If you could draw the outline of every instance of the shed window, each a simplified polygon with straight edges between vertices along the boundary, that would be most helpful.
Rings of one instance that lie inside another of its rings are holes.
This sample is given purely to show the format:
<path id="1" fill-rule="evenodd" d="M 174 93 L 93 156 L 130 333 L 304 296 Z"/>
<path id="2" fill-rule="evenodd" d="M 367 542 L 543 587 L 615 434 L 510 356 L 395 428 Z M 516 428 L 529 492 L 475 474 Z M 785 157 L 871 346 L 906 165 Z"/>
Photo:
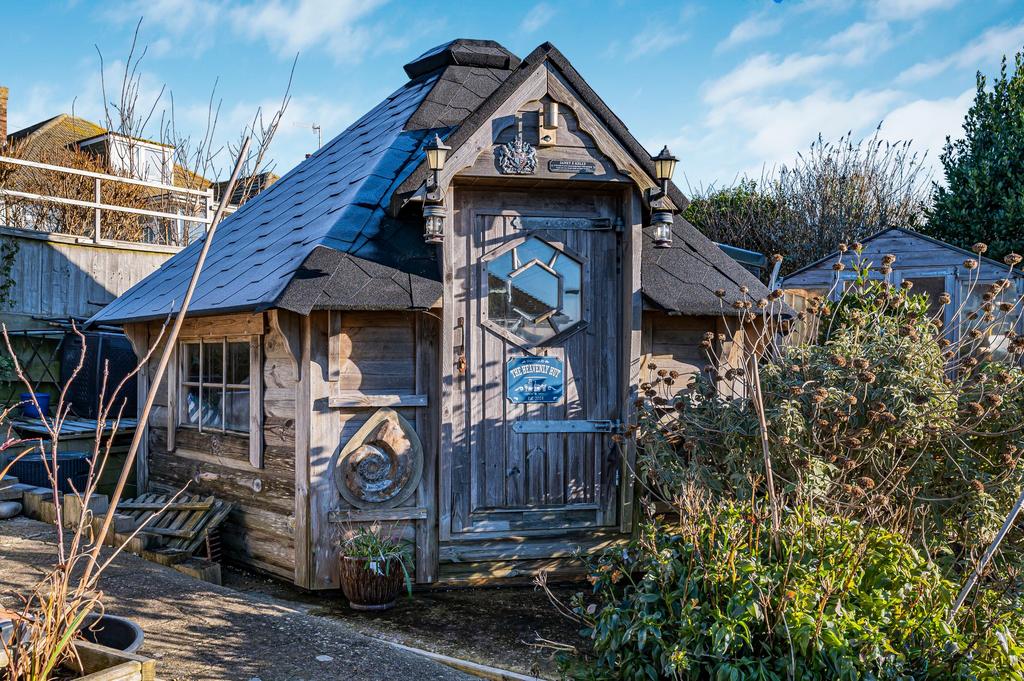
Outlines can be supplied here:
<path id="1" fill-rule="evenodd" d="M 1011 332 L 1021 332 L 1021 309 L 1017 302 L 1020 295 L 1018 285 L 1002 291 L 991 301 L 996 307 L 991 311 L 996 321 L 984 322 L 982 306 L 987 302 L 983 298 L 993 282 L 976 282 L 966 281 L 961 283 L 961 297 L 963 301 L 961 325 L 961 333 L 965 333 L 969 330 L 976 329 L 983 333 L 983 337 L 971 348 L 979 352 L 991 352 L 995 358 L 1005 360 L 1009 353 L 1010 337 Z M 998 306 L 1003 303 L 1008 303 L 1014 307 L 1008 312 L 1000 310 Z M 972 313 L 978 314 L 974 320 L 970 319 Z"/>
<path id="2" fill-rule="evenodd" d="M 180 425 L 197 428 L 201 431 L 237 432 L 248 433 L 250 420 L 250 339 L 205 338 L 197 341 L 183 341 L 180 345 L 181 370 L 180 411 Z"/>

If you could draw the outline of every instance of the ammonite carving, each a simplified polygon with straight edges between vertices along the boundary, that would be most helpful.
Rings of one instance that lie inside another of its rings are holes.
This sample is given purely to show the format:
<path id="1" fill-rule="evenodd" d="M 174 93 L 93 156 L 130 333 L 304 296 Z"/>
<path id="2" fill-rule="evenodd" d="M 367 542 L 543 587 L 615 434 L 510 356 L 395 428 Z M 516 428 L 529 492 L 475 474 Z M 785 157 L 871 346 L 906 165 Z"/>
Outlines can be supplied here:
<path id="1" fill-rule="evenodd" d="M 409 497 L 418 485 L 422 474 L 423 462 L 422 447 L 414 430 L 407 420 L 392 409 L 383 408 L 377 411 L 351 439 L 341 451 L 336 461 L 334 475 L 335 484 L 342 497 L 356 508 L 390 508 L 399 505 Z"/>

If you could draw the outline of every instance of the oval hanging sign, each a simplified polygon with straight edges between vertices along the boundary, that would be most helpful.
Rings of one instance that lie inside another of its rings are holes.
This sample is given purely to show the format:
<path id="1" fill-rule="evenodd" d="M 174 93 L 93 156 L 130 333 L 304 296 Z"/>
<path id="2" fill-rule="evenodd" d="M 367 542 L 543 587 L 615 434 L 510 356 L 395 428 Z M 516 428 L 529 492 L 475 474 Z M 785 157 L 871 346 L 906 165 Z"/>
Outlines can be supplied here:
<path id="1" fill-rule="evenodd" d="M 562 400 L 564 389 L 564 368 L 561 360 L 553 357 L 521 357 L 509 359 L 507 363 L 507 399 L 513 403 L 556 403 Z"/>

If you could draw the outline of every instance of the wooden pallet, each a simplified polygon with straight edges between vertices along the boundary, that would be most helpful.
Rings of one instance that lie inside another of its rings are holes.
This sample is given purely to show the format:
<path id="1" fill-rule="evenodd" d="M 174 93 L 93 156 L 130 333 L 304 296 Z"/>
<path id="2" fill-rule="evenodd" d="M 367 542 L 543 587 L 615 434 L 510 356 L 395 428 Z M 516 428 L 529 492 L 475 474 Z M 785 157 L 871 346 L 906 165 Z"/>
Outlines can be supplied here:
<path id="1" fill-rule="evenodd" d="M 164 556 L 168 563 L 189 559 L 200 549 L 205 548 L 208 536 L 227 516 L 231 509 L 231 504 L 211 496 L 207 497 L 181 495 L 172 503 L 168 505 L 171 494 L 145 494 L 137 498 L 123 501 L 118 504 L 117 512 L 131 518 L 133 528 L 145 524 L 140 533 L 150 537 L 150 544 L 159 547 L 154 549 L 154 553 Z"/>

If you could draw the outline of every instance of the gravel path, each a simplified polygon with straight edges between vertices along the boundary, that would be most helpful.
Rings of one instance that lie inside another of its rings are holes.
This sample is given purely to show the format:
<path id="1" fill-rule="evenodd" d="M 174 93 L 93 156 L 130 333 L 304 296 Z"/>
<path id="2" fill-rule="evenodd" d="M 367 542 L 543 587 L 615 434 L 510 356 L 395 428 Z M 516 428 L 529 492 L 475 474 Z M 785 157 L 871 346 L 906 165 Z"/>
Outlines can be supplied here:
<path id="1" fill-rule="evenodd" d="M 245 593 L 195 580 L 175 571 L 131 555 L 121 555 L 100 582 L 105 593 L 107 612 L 132 618 L 144 629 L 146 639 L 141 653 L 158 659 L 157 674 L 164 681 L 225 680 L 258 681 L 381 680 L 401 679 L 451 681 L 475 678 L 409 653 L 399 651 L 363 635 L 339 620 L 307 614 L 302 606 L 253 593 Z M 0 521 L 0 605 L 15 606 L 17 591 L 33 585 L 40 577 L 40 568 L 53 560 L 55 533 L 50 525 L 23 518 Z"/>

